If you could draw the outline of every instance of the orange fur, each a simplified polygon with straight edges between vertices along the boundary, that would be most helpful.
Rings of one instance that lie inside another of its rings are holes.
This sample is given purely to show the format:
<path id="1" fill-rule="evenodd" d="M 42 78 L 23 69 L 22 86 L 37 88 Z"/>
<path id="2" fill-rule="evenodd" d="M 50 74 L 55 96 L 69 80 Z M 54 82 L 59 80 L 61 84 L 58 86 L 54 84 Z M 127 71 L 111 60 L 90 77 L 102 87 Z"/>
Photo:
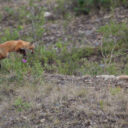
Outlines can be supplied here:
<path id="1" fill-rule="evenodd" d="M 0 45 L 0 60 L 6 58 L 8 56 L 9 52 L 19 52 L 20 54 L 20 50 L 25 49 L 33 50 L 32 51 L 32 53 L 34 49 L 34 45 L 29 42 L 28 42 L 21 40 L 16 40 L 14 41 L 8 41 L 1 44 Z"/>

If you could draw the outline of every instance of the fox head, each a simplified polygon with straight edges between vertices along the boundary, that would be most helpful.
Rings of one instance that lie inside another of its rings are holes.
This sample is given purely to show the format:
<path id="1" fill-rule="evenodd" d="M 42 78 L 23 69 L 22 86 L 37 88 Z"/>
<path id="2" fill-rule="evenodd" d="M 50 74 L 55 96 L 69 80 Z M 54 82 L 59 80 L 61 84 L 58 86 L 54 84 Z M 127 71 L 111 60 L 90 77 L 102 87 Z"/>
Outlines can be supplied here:
<path id="1" fill-rule="evenodd" d="M 22 45 L 23 46 L 19 49 L 24 49 L 25 50 L 26 49 L 31 50 L 31 53 L 34 53 L 35 45 L 30 43 L 31 42 L 21 41 L 20 41 Z"/>

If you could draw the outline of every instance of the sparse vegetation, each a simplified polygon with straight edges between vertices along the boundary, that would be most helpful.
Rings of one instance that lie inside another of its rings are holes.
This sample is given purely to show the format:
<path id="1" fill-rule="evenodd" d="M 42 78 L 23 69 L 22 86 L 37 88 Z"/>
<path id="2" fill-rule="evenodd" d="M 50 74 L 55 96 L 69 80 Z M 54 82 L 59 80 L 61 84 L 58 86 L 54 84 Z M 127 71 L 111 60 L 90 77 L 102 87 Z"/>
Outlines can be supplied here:
<path id="1" fill-rule="evenodd" d="M 22 111 L 26 109 L 30 108 L 30 104 L 24 101 L 23 100 L 23 99 L 19 97 L 19 98 L 16 99 L 14 103 L 14 107 L 19 111 Z"/>
<path id="2" fill-rule="evenodd" d="M 0 14 L 0 43 L 10 40 L 22 39 L 37 44 L 33 55 L 27 51 L 27 62 L 23 64 L 21 55 L 15 53 L 11 53 L 8 58 L 1 61 L 2 68 L 0 70 L 0 127 L 13 128 L 36 128 L 43 127 L 49 128 L 53 127 L 60 128 L 92 127 L 111 128 L 123 128 L 127 127 L 128 102 L 127 97 L 128 97 L 127 82 L 118 80 L 116 78 L 102 78 L 96 76 L 106 74 L 113 75 L 128 74 L 128 57 L 127 53 L 128 45 L 128 31 L 127 8 L 128 4 L 127 0 L 65 0 L 49 0 L 47 1 L 39 0 L 19 1 L 15 1 L 11 0 L 3 1 L 0 6 L 1 11 Z M 48 11 L 53 15 L 54 19 L 48 19 L 44 17 L 44 13 Z M 98 11 L 105 11 L 101 14 L 93 13 L 89 15 L 84 15 L 92 12 L 96 12 Z M 82 16 L 76 15 L 77 14 L 82 14 Z M 99 34 L 101 38 L 98 38 Z"/>
<path id="3" fill-rule="evenodd" d="M 127 41 L 128 43 L 127 34 L 127 24 L 123 23 L 115 23 L 114 21 L 99 28 L 98 32 L 102 34 L 103 36 L 103 41 L 101 45 L 96 47 L 91 47 L 73 48 L 69 48 L 71 44 L 68 42 L 63 43 L 63 41 L 56 42 L 55 45 L 51 45 L 51 47 L 46 47 L 41 44 L 40 46 L 36 48 L 36 53 L 31 59 L 31 55 L 29 55 L 27 64 L 24 64 L 20 61 L 21 57 L 15 58 L 15 57 L 14 53 L 10 58 L 11 59 L 7 59 L 2 62 L 6 70 L 6 71 L 10 71 L 11 68 L 12 72 L 17 72 L 21 74 L 34 73 L 42 74 L 43 71 L 49 72 L 53 73 L 54 72 L 71 75 L 73 74 L 75 75 L 82 74 L 80 75 L 88 74 L 95 75 L 104 73 L 111 74 L 119 74 L 122 72 L 126 72 L 126 70 L 121 70 L 123 64 L 124 66 L 123 61 L 120 65 L 116 65 L 117 59 L 119 56 L 122 60 L 124 59 L 122 55 L 126 54 L 127 48 Z M 6 14 L 7 12 L 10 18 L 10 16 L 14 18 L 15 13 L 13 12 L 18 11 L 20 20 L 21 18 L 25 19 L 21 25 L 21 22 L 19 21 L 16 22 L 17 26 L 17 28 L 6 28 L 2 34 L 1 32 L 1 37 L 0 42 L 4 42 L 8 40 L 15 40 L 21 38 L 25 40 L 30 41 L 38 42 L 41 38 L 44 31 L 43 27 L 44 21 L 43 14 L 44 10 L 42 7 L 38 7 L 38 3 L 36 6 L 33 1 L 29 1 L 29 10 L 25 10 L 25 8 L 21 7 L 15 10 L 10 8 L 5 8 Z M 24 23 L 27 23 L 25 24 L 31 23 L 31 31 L 27 32 L 27 34 L 23 33 L 21 34 L 22 31 L 24 31 Z M 90 61 L 95 55 L 95 59 L 93 59 L 93 67 L 92 66 L 92 61 Z M 125 63 L 124 69 L 126 69 L 127 64 Z M 13 59 L 14 63 L 12 64 L 11 62 Z M 24 18 L 25 15 L 26 13 L 26 18 Z M 121 69 L 120 73 L 119 69 Z M 87 1 L 82 1 L 85 2 Z"/>
<path id="4" fill-rule="evenodd" d="M 115 88 L 110 88 L 110 93 L 113 95 L 119 94 L 121 92 L 121 88 L 119 87 Z"/>
<path id="5" fill-rule="evenodd" d="M 76 6 L 75 10 L 79 12 L 80 13 L 89 13 L 92 9 L 96 8 L 94 9 L 98 8 L 97 9 L 103 8 L 112 9 L 110 8 L 115 7 L 122 4 L 128 4 L 126 0 L 122 1 L 123 0 L 77 0 L 76 5 Z"/>
<path id="6" fill-rule="evenodd" d="M 58 7 L 57 5 L 57 9 L 63 14 L 67 14 L 65 13 L 67 9 L 70 10 L 74 11 L 77 14 L 88 14 L 92 11 L 96 11 L 97 9 L 97 12 L 103 9 L 103 10 L 107 9 L 105 10 L 112 10 L 110 9 L 120 6 L 124 5 L 122 6 L 128 7 L 128 3 L 127 0 L 74 0 L 76 1 L 72 0 L 67 0 L 69 1 L 61 0 L 56 0 Z"/>

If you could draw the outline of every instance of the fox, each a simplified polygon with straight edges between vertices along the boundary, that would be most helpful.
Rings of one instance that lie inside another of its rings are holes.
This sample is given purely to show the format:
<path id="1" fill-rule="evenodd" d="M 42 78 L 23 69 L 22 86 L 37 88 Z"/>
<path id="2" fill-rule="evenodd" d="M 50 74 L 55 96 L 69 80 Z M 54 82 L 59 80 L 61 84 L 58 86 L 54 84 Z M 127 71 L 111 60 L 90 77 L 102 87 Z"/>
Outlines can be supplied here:
<path id="1" fill-rule="evenodd" d="M 0 60 L 7 58 L 10 52 L 16 52 L 22 54 L 25 59 L 26 57 L 26 51 L 27 49 L 31 51 L 32 55 L 34 52 L 35 45 L 30 43 L 30 42 L 25 41 L 21 40 L 10 40 L 12 41 L 8 41 L 0 44 Z"/>

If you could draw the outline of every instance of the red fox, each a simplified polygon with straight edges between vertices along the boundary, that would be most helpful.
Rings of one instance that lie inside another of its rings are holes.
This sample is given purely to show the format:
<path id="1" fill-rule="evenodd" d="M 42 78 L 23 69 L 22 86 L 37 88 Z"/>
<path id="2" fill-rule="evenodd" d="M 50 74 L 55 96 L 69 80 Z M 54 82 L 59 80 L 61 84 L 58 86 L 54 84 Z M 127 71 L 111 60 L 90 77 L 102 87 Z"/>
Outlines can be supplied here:
<path id="1" fill-rule="evenodd" d="M 0 60 L 6 58 L 8 56 L 9 52 L 17 52 L 21 54 L 25 57 L 26 56 L 26 52 L 25 49 L 27 49 L 31 50 L 31 53 L 35 52 L 34 51 L 35 46 L 29 42 L 28 42 L 21 40 L 16 40 L 14 41 L 8 41 L 1 44 L 0 45 Z"/>

